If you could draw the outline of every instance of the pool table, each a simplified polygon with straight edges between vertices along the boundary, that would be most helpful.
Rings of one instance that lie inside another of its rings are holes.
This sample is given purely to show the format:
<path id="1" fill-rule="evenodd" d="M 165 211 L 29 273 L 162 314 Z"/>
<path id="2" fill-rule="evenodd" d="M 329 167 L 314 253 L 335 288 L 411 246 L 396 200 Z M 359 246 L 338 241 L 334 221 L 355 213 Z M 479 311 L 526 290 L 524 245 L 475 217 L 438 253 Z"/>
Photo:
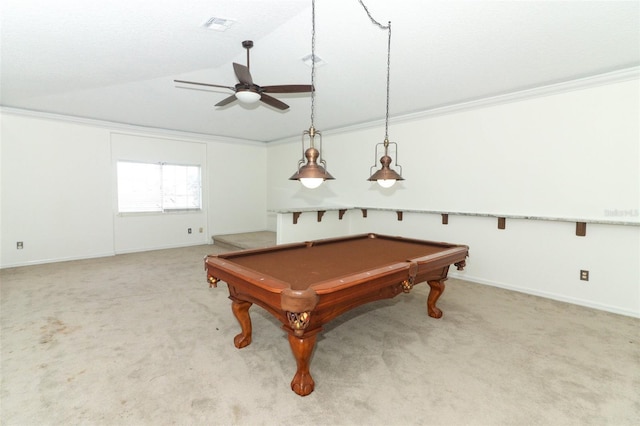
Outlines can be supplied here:
<path id="1" fill-rule="evenodd" d="M 227 283 L 233 311 L 242 331 L 233 340 L 238 349 L 251 344 L 252 330 L 249 308 L 255 303 L 272 314 L 283 324 L 297 365 L 297 370 L 291 384 L 292 391 L 304 397 L 314 391 L 314 381 L 309 371 L 310 362 L 317 336 L 327 322 L 360 305 L 410 292 L 414 285 L 426 281 L 430 287 L 427 303 L 428 316 L 440 318 L 443 314 L 435 305 L 443 291 L 449 268 L 453 264 L 462 271 L 468 252 L 468 246 L 381 235 L 369 234 L 327 239 L 212 255 L 205 257 L 205 267 L 210 287 L 216 287 L 219 280 Z"/>

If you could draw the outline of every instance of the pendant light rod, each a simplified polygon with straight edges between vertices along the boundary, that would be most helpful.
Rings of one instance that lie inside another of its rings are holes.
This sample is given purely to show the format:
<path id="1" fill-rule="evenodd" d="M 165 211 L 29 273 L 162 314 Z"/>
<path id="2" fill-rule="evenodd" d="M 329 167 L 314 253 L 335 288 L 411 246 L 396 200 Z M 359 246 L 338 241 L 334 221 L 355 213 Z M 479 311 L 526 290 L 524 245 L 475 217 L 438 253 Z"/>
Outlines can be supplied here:
<path id="1" fill-rule="evenodd" d="M 387 69 L 386 92 L 386 104 L 385 127 L 385 140 L 388 140 L 388 131 L 389 115 L 390 93 L 390 60 L 391 38 L 391 20 L 388 23 L 388 44 L 387 65 Z"/>
<path id="2" fill-rule="evenodd" d="M 312 64 L 311 65 L 311 87 L 315 88 L 315 67 L 316 62 L 315 49 L 315 0 L 312 0 L 312 27 L 311 48 L 312 52 L 311 57 Z M 315 89 L 314 90 L 311 91 L 311 112 L 310 116 L 311 128 L 314 129 L 314 120 L 315 98 Z M 310 140 L 313 142 L 313 139 Z"/>

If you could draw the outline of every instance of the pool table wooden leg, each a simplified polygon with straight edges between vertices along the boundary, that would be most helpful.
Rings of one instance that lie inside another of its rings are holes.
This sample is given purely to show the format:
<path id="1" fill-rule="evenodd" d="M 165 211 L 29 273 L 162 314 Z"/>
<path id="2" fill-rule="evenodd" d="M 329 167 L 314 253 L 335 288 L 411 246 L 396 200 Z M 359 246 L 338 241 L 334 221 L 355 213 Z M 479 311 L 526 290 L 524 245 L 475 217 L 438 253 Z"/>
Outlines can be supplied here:
<path id="1" fill-rule="evenodd" d="M 297 371 L 291 383 L 291 389 L 297 394 L 301 396 L 306 396 L 313 392 L 315 384 L 313 379 L 309 371 L 310 360 L 316 342 L 317 334 L 313 334 L 303 338 L 300 338 L 290 333 L 288 337 L 291 348 L 297 364 Z"/>
<path id="2" fill-rule="evenodd" d="M 240 324 L 241 328 L 241 333 L 235 336 L 234 341 L 234 345 L 239 349 L 247 346 L 251 343 L 252 331 L 252 325 L 248 310 L 252 305 L 252 303 L 246 301 L 232 300 L 232 312 Z"/>
<path id="3" fill-rule="evenodd" d="M 441 310 L 435 306 L 437 301 L 443 292 L 445 288 L 444 281 L 438 280 L 432 280 L 427 282 L 430 287 L 430 291 L 428 296 L 427 303 L 428 315 L 434 318 L 441 318 L 443 314 Z"/>

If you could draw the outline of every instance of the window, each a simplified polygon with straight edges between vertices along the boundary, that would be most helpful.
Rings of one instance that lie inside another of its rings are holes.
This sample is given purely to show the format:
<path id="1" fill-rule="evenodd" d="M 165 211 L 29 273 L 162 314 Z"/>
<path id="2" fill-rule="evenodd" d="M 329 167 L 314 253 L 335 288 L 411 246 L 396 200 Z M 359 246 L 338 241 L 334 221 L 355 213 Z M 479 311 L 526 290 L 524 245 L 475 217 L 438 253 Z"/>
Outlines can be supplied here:
<path id="1" fill-rule="evenodd" d="M 124 161 L 118 161 L 117 166 L 118 200 L 118 209 L 119 213 L 144 212 L 161 212 L 201 210 L 201 166 L 186 165 L 141 163 Z"/>

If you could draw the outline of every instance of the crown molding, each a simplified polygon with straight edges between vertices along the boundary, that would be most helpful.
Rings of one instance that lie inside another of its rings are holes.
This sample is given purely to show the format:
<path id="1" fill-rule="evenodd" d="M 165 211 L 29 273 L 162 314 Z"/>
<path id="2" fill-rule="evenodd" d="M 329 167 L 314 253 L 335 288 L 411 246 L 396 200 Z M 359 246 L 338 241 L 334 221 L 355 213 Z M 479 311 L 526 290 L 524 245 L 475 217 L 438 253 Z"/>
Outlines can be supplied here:
<path id="1" fill-rule="evenodd" d="M 438 107 L 432 109 L 390 117 L 389 122 L 395 124 L 466 111 L 494 106 L 540 97 L 548 96 L 605 85 L 640 79 L 640 66 L 638 66 L 582 78 L 499 95 Z M 321 131 L 324 136 L 351 132 L 384 126 L 384 119 L 337 128 Z M 269 141 L 270 145 L 290 143 L 299 140 L 298 136 Z"/>
<path id="2" fill-rule="evenodd" d="M 632 80 L 640 78 L 640 65 L 615 71 L 582 78 L 514 92 L 448 105 L 402 115 L 390 117 L 389 121 L 394 124 L 493 106 L 572 91 Z M 270 145 L 283 144 L 300 141 L 298 135 L 270 141 L 263 141 L 240 139 L 229 137 L 187 132 L 165 129 L 140 126 L 58 114 L 8 107 L 0 106 L 0 112 L 37 118 L 63 121 L 78 124 L 104 128 L 112 131 L 131 132 L 156 135 L 163 137 L 172 137 L 237 144 L 262 145 L 266 143 Z M 384 126 L 384 119 L 337 128 L 323 130 L 322 134 L 326 136 L 334 134 L 345 133 Z"/>
<path id="3" fill-rule="evenodd" d="M 188 139 L 203 142 L 218 142 L 234 144 L 243 144 L 263 146 L 265 145 L 264 141 L 260 141 L 205 134 L 142 126 L 100 120 L 45 112 L 25 109 L 1 106 L 0 113 L 49 120 L 61 121 L 69 123 L 107 129 L 112 133 L 120 133 L 135 134 L 165 138 L 178 138 L 182 140 Z"/>
<path id="4" fill-rule="evenodd" d="M 400 116 L 396 118 L 395 122 L 409 121 L 417 119 L 488 107 L 541 97 L 550 96 L 563 93 L 590 88 L 632 80 L 640 78 L 640 67 L 634 67 L 625 69 L 563 82 L 538 87 L 469 101 L 440 107 L 425 111 Z"/>

